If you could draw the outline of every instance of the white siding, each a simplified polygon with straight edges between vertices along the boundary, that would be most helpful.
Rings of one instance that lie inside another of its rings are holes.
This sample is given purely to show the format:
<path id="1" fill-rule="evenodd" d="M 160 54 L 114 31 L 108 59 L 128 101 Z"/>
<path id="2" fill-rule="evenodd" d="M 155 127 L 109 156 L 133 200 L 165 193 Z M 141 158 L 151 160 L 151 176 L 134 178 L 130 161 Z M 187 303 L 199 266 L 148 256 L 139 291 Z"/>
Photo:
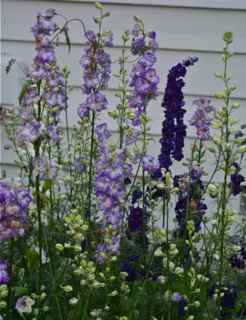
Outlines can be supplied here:
<path id="1" fill-rule="evenodd" d="M 161 76 L 161 95 L 149 108 L 149 113 L 153 120 L 151 127 L 151 133 L 157 141 L 151 144 L 150 153 L 157 154 L 159 150 L 158 140 L 161 128 L 162 112 L 160 106 L 162 92 L 165 86 L 167 72 L 172 65 L 190 55 L 195 55 L 199 57 L 199 63 L 195 66 L 190 68 L 186 79 L 187 85 L 185 89 L 187 106 L 187 119 L 192 112 L 191 105 L 191 100 L 200 95 L 212 96 L 216 91 L 221 89 L 221 83 L 214 78 L 214 73 L 222 70 L 221 56 L 221 49 L 223 45 L 222 36 L 225 31 L 233 31 L 235 40 L 233 47 L 235 54 L 231 66 L 234 82 L 238 88 L 234 96 L 235 100 L 239 100 L 242 108 L 237 113 L 242 124 L 246 118 L 246 93 L 245 89 L 246 51 L 246 0 L 122 0 L 113 0 L 111 1 L 103 1 L 107 10 L 111 12 L 111 16 L 106 20 L 105 29 L 112 29 L 115 35 L 115 48 L 111 50 L 114 61 L 119 56 L 121 43 L 120 36 L 125 29 L 131 28 L 133 21 L 132 16 L 137 15 L 143 18 L 147 29 L 157 30 L 160 47 L 158 51 L 158 69 Z M 82 18 L 89 28 L 93 28 L 92 17 L 97 14 L 92 1 L 76 0 L 45 0 L 41 1 L 27 0 L 2 0 L 1 26 L 2 52 L 16 58 L 19 63 L 30 63 L 34 55 L 33 39 L 30 28 L 34 21 L 36 13 L 51 7 L 68 17 Z M 81 81 L 81 70 L 78 62 L 82 51 L 84 41 L 79 25 L 73 24 L 70 29 L 72 44 L 72 52 L 69 54 L 64 43 L 58 50 L 60 64 L 68 65 L 71 70 L 70 86 L 73 90 L 71 95 L 69 116 L 71 123 L 76 123 L 76 108 L 83 99 L 79 88 Z M 13 175 L 13 169 L 10 170 L 9 164 L 13 162 L 13 155 L 11 150 L 4 150 L 2 142 L 0 160 Z M 116 100 L 114 96 L 117 83 L 113 79 L 107 92 L 110 102 L 110 108 L 115 106 Z M 9 94 L 16 101 L 16 93 L 14 88 L 8 86 L 2 94 L 0 101 L 6 101 Z M 189 136 L 187 140 L 187 154 L 193 131 L 189 129 Z M 116 129 L 114 123 L 110 122 L 111 129 Z M 115 71 L 117 66 L 113 65 Z"/>

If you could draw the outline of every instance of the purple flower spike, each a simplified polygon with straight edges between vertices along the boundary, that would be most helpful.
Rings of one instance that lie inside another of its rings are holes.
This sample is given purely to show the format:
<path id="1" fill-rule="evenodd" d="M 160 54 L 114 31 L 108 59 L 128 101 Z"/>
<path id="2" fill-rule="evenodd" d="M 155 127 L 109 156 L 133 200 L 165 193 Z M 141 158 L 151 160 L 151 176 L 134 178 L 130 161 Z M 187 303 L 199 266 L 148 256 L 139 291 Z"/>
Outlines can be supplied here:
<path id="1" fill-rule="evenodd" d="M 215 110 L 215 108 L 211 105 L 211 101 L 210 99 L 205 97 L 202 97 L 198 99 L 193 101 L 193 104 L 197 106 L 197 108 L 195 112 L 189 122 L 191 125 L 196 127 L 196 131 L 197 137 L 201 140 L 208 140 L 210 136 L 210 126 L 212 122 Z"/>
<path id="2" fill-rule="evenodd" d="M 193 64 L 199 59 L 195 57 L 193 58 L 189 58 L 171 68 L 168 74 L 167 80 L 167 84 L 162 105 L 164 109 L 165 118 L 163 122 L 162 129 L 162 138 L 160 139 L 161 147 L 161 151 L 159 156 L 160 168 L 168 169 L 172 163 L 172 158 L 178 161 L 182 160 L 183 156 L 184 139 L 186 135 L 186 126 L 184 123 L 183 118 L 186 111 L 184 108 L 185 103 L 184 100 L 184 96 L 182 90 L 185 84 L 183 80 L 185 76 L 187 71 L 187 67 Z"/>
<path id="3" fill-rule="evenodd" d="M 67 100 L 64 76 L 57 64 L 53 39 L 55 33 L 58 29 L 57 25 L 53 20 L 56 14 L 55 9 L 49 9 L 44 12 L 37 15 L 37 20 L 32 29 L 36 45 L 36 55 L 33 62 L 32 67 L 28 75 L 27 79 L 30 83 L 21 102 L 21 124 L 20 128 L 17 132 L 17 141 L 19 146 L 24 147 L 31 143 L 33 144 L 39 139 L 44 138 L 44 136 L 49 137 L 51 141 L 56 142 L 59 140 L 56 129 L 58 128 L 60 112 L 65 109 Z M 45 107 L 43 112 L 49 112 L 49 122 L 56 134 L 47 134 L 45 126 L 36 111 L 38 103 Z M 40 89 L 40 87 L 46 90 Z"/>
<path id="4" fill-rule="evenodd" d="M 81 119 L 88 116 L 91 110 L 98 112 L 105 110 L 108 103 L 106 97 L 99 91 L 101 91 L 107 88 L 111 73 L 111 58 L 109 54 L 105 52 L 104 47 L 113 47 L 113 35 L 111 32 L 107 33 L 107 36 L 101 39 L 102 43 L 99 45 L 97 44 L 98 40 L 96 33 L 90 30 L 85 33 L 85 37 L 87 38 L 87 46 L 84 50 L 80 62 L 83 69 L 83 78 L 82 91 L 86 97 L 84 102 L 79 106 L 78 110 L 78 114 Z"/>
<path id="5" fill-rule="evenodd" d="M 133 55 L 138 56 L 138 60 L 132 69 L 130 76 L 130 86 L 133 90 L 133 93 L 128 102 L 129 103 L 129 107 L 133 109 L 135 114 L 135 118 L 132 122 L 133 126 L 139 126 L 141 122 L 140 119 L 141 115 L 144 111 L 147 103 L 152 99 L 156 98 L 160 79 L 153 65 L 156 63 L 156 54 L 155 52 L 158 45 L 156 41 L 156 33 L 152 31 L 146 34 L 144 32 L 139 24 L 136 24 L 132 31 L 132 39 L 131 50 Z"/>

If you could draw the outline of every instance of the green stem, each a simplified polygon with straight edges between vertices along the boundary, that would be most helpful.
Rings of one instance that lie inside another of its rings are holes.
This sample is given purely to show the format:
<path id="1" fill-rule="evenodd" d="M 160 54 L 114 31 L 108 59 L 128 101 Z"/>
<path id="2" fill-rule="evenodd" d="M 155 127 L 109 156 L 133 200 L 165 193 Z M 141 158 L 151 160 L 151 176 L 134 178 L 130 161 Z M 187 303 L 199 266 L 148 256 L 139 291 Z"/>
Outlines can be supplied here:
<path id="1" fill-rule="evenodd" d="M 13 308 L 13 304 L 12 306 L 13 298 L 13 289 L 12 291 L 13 284 L 13 280 L 12 267 L 13 263 L 14 247 L 14 241 L 12 238 L 10 241 L 10 246 L 9 255 L 10 253 L 9 260 L 9 264 L 10 268 L 9 273 L 10 280 L 8 286 L 8 320 L 12 320 L 13 318 L 13 312 L 12 314 Z"/>
<path id="2" fill-rule="evenodd" d="M 95 122 L 96 114 L 94 110 L 92 111 L 91 130 L 91 134 L 90 151 L 89 170 L 89 175 L 88 194 L 88 210 L 87 215 L 89 223 L 91 219 L 91 205 L 92 199 L 91 201 L 92 192 L 93 174 L 93 167 L 94 149 L 94 144 L 95 126 Z"/>
<path id="3" fill-rule="evenodd" d="M 221 202 L 220 229 L 220 257 L 219 280 L 219 286 L 221 290 L 223 284 L 224 272 L 224 247 L 226 232 L 226 221 L 225 217 L 227 206 L 228 199 L 227 194 L 228 177 L 230 170 L 230 154 L 228 150 L 226 150 L 225 155 L 225 165 L 223 183 L 221 199 L 220 204 Z M 225 142 L 228 143 L 230 138 L 229 125 L 229 102 L 230 98 L 228 82 L 227 77 L 227 66 L 228 58 L 225 56 L 224 74 L 224 78 L 225 88 L 226 95 L 224 99 L 226 108 L 225 111 Z M 227 56 L 228 45 L 226 46 L 225 51 Z"/>
<path id="4" fill-rule="evenodd" d="M 166 233 L 166 243 L 167 253 L 166 251 L 167 259 L 167 288 L 168 292 L 169 292 L 171 288 L 170 269 L 170 264 L 169 239 L 169 200 L 168 196 L 163 195 L 163 204 L 165 212 L 164 216 L 166 217 L 166 229 L 165 227 Z M 171 320 L 171 302 L 169 299 L 168 308 L 168 320 Z"/>
<path id="5" fill-rule="evenodd" d="M 142 238 L 143 253 L 144 255 L 146 245 L 145 240 L 145 235 L 147 227 L 145 224 L 147 211 L 146 204 L 146 181 L 144 165 L 143 161 L 142 162 L 142 198 L 143 214 L 143 218 L 142 224 L 143 228 L 142 232 L 143 240 Z M 146 151 L 147 146 L 147 142 L 146 137 L 147 132 L 146 123 L 146 119 L 144 119 L 143 126 L 143 144 L 142 161 L 144 158 L 145 157 L 147 150 Z M 144 107 L 144 114 L 146 117 L 146 104 Z"/>

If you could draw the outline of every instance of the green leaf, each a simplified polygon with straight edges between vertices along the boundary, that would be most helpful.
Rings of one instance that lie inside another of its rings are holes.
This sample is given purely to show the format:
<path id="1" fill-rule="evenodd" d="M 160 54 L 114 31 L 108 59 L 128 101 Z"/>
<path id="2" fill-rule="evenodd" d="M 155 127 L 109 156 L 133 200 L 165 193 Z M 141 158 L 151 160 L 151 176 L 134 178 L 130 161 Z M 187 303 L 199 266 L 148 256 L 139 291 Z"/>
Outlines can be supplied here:
<path id="1" fill-rule="evenodd" d="M 15 296 L 17 297 L 20 296 L 26 295 L 28 293 L 28 289 L 24 287 L 14 287 Z"/>
<path id="2" fill-rule="evenodd" d="M 27 91 L 28 87 L 32 84 L 32 80 L 29 80 L 25 81 L 23 85 L 19 95 L 18 98 L 19 105 L 21 105 L 23 99 Z"/>

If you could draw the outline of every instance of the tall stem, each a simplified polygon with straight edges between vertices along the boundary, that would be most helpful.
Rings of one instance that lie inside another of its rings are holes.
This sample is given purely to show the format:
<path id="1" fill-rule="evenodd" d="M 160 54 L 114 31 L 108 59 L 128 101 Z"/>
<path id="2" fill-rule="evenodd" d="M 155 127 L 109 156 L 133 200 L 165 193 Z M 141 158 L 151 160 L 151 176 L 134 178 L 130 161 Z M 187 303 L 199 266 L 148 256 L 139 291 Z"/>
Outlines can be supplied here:
<path id="1" fill-rule="evenodd" d="M 166 240 L 167 256 L 166 254 L 167 260 L 167 289 L 169 293 L 171 287 L 170 276 L 170 264 L 169 239 L 169 200 L 168 195 L 163 194 L 163 206 L 165 211 L 164 215 L 166 218 L 165 228 L 166 232 Z M 171 320 L 171 303 L 169 299 L 168 312 L 168 320 Z"/>
<path id="2" fill-rule="evenodd" d="M 142 197 L 143 215 L 143 224 L 142 222 L 143 228 L 143 253 L 145 249 L 145 241 L 146 223 L 146 182 L 145 171 L 144 167 L 144 163 L 142 163 Z M 143 145 L 142 160 L 143 160 L 146 154 L 147 150 L 147 142 L 146 137 L 147 137 L 146 118 L 146 104 L 144 107 L 144 112 L 145 118 L 143 122 Z"/>
<path id="3" fill-rule="evenodd" d="M 40 177 L 39 166 L 40 154 L 41 140 L 39 139 L 35 142 L 34 147 L 36 165 L 38 166 L 38 170 L 35 181 L 35 189 L 36 205 L 38 220 L 38 233 L 39 253 L 39 269 L 40 267 L 39 274 L 39 281 L 38 285 L 39 291 L 41 290 L 42 276 L 42 255 L 43 243 L 42 245 L 43 239 L 42 218 L 42 207 L 40 189 Z M 38 104 L 37 119 L 39 121 L 41 121 L 41 99 Z M 41 87 L 41 83 L 39 83 L 38 86 L 39 95 L 40 95 Z"/>
<path id="4" fill-rule="evenodd" d="M 224 270 L 224 247 L 226 231 L 226 224 L 225 217 L 227 206 L 228 199 L 227 198 L 227 192 L 228 178 L 230 170 L 230 152 L 227 150 L 225 150 L 225 165 L 223 182 L 221 198 L 220 205 L 221 205 L 220 224 L 220 260 L 219 277 L 219 281 L 220 291 L 223 284 Z M 226 144 L 229 143 L 230 134 L 229 127 L 229 106 L 230 94 L 229 89 L 227 72 L 228 56 L 228 45 L 226 45 L 225 50 L 225 54 L 224 75 L 223 75 L 225 87 L 225 95 L 224 99 L 225 105 L 225 133 L 224 138 Z M 220 206 L 218 209 L 220 210 Z"/>
<path id="5" fill-rule="evenodd" d="M 95 126 L 95 122 L 96 114 L 94 110 L 92 111 L 91 128 L 91 136 L 90 147 L 90 151 L 89 170 L 89 176 L 88 195 L 88 206 L 87 210 L 88 210 L 87 214 L 88 220 L 90 223 L 91 217 L 91 201 L 92 190 L 93 176 L 93 167 L 94 149 L 94 144 Z"/>

